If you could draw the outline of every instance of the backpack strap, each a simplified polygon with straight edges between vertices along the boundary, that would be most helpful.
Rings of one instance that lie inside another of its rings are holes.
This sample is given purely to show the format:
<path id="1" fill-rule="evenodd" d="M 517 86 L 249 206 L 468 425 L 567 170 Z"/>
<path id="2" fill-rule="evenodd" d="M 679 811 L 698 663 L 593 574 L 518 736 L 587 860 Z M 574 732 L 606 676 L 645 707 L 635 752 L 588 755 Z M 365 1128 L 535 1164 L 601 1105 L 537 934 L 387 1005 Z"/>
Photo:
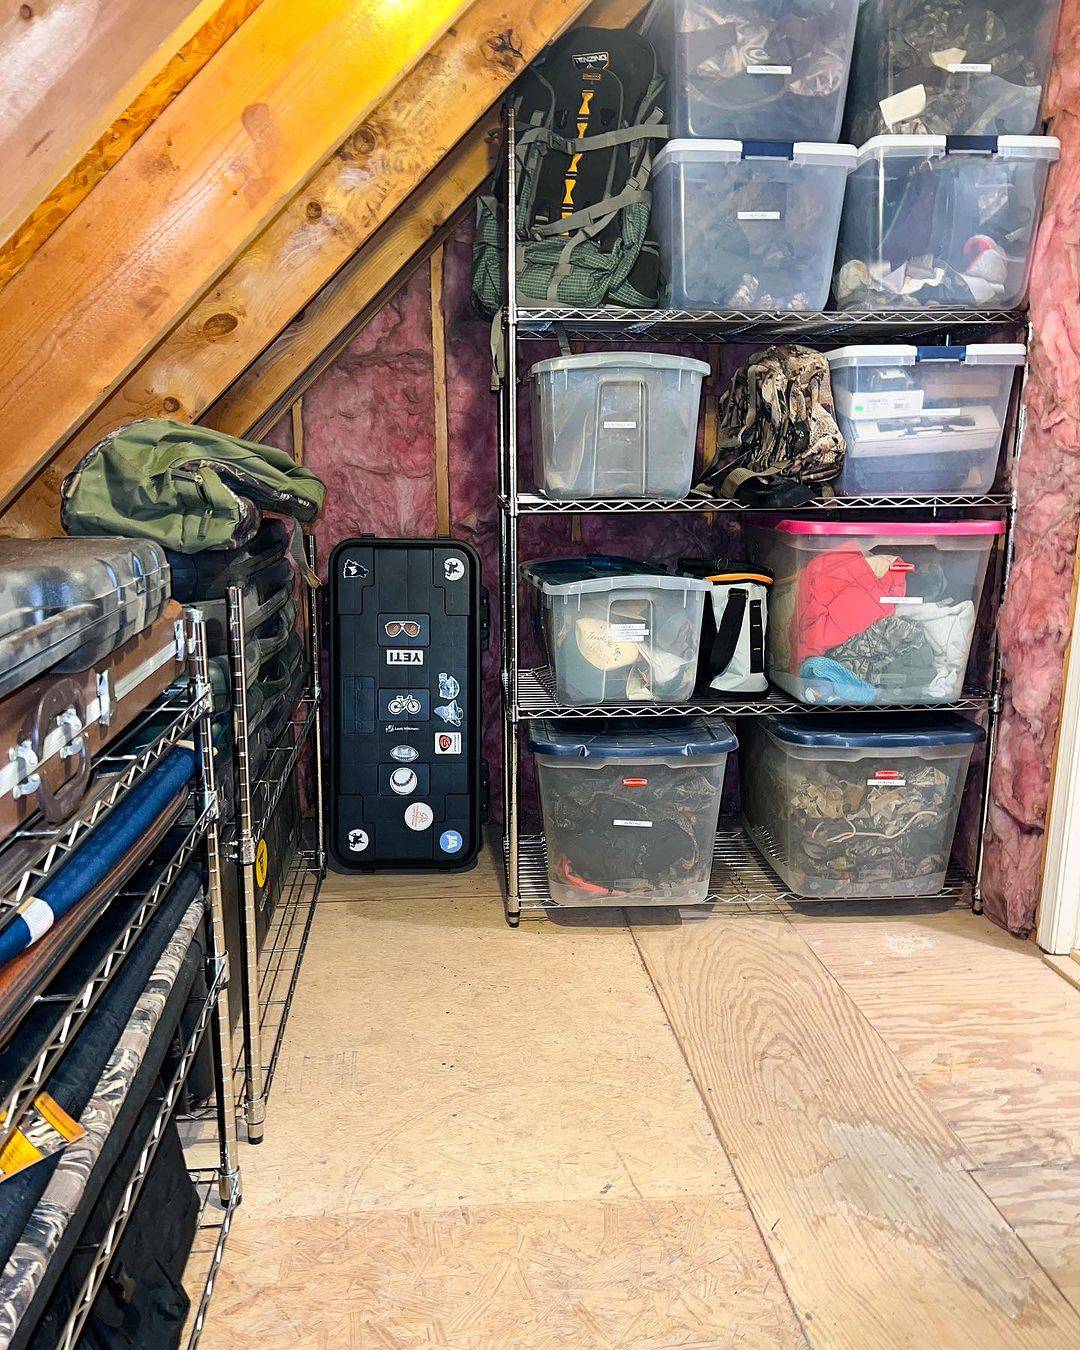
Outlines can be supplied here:
<path id="1" fill-rule="evenodd" d="M 743 625 L 748 601 L 748 591 L 740 587 L 733 587 L 728 590 L 728 599 L 721 622 L 717 627 L 709 658 L 709 668 L 713 675 L 719 675 L 726 671 L 734 657 Z"/>

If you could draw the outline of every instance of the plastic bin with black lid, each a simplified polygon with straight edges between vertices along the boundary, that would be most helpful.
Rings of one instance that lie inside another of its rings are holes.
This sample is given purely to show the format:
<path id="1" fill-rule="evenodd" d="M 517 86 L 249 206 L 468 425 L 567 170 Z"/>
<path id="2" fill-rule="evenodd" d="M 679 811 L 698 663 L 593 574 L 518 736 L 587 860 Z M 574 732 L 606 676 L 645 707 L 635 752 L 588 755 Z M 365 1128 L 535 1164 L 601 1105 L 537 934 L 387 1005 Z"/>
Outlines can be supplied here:
<path id="1" fill-rule="evenodd" d="M 738 746 L 735 736 L 720 719 L 649 718 L 646 723 L 635 719 L 588 720 L 570 723 L 539 721 L 529 725 L 528 745 L 536 757 L 552 899 L 564 904 L 636 902 L 702 902 L 708 895 L 714 843 L 728 754 Z"/>
<path id="2" fill-rule="evenodd" d="M 693 310 L 798 311 L 822 309 L 827 299 L 847 176 L 857 163 L 854 146 L 802 142 L 681 139 L 670 141 L 657 155 L 653 170 L 653 219 L 657 233 L 667 303 L 673 307 Z"/>
<path id="3" fill-rule="evenodd" d="M 709 581 L 669 573 L 640 560 L 593 554 L 582 558 L 532 562 L 523 566 L 522 575 L 532 589 L 545 653 L 554 670 L 557 696 L 562 703 L 592 705 L 633 702 L 676 702 L 691 697 L 695 683 L 705 598 L 711 588 Z"/>
<path id="4" fill-rule="evenodd" d="M 707 363 L 693 358 L 647 352 L 608 352 L 555 357 L 534 364 L 530 372 L 534 468 L 536 488 L 548 497 L 564 500 L 639 497 L 671 499 L 687 496 L 692 481 L 702 381 L 711 369 Z"/>
<path id="5" fill-rule="evenodd" d="M 861 0 L 844 121 L 844 135 L 857 143 L 879 134 L 922 133 L 972 135 L 1027 135 L 1039 130 L 1041 107 L 1054 47 L 1061 0 L 896 0 Z"/>
<path id="6" fill-rule="evenodd" d="M 743 818 L 750 835 L 786 886 L 798 895 L 813 898 L 897 897 L 935 895 L 945 884 L 959 808 L 974 746 L 985 738 L 981 726 L 953 714 L 824 714 L 750 719 L 741 735 L 740 772 Z"/>
<path id="7" fill-rule="evenodd" d="M 859 5 L 858 0 L 741 0 L 739 4 L 718 5 L 710 0 L 664 0 L 650 9 L 644 32 L 654 42 L 667 80 L 668 121 L 674 137 L 716 138 L 721 137 L 835 141 L 839 136 Z"/>
<path id="8" fill-rule="evenodd" d="M 1043 136 L 997 136 L 889 135 L 872 138 L 858 150 L 856 166 L 848 179 L 837 248 L 834 293 L 838 307 L 848 309 L 1014 308 L 1026 297 L 1033 248 L 1050 165 L 1060 156 L 1059 140 Z"/>
<path id="9" fill-rule="evenodd" d="M 768 678 L 803 703 L 835 705 L 930 705 L 957 700 L 962 692 L 990 552 L 1004 529 L 1002 520 L 918 521 L 773 519 L 747 528 L 755 556 L 771 568 L 776 578 L 769 601 L 766 663 Z"/>
<path id="10" fill-rule="evenodd" d="M 846 460 L 836 487 L 842 495 L 939 494 L 982 494 L 990 492 L 995 482 L 1015 371 L 1025 363 L 1025 347 L 1017 342 L 920 346 L 898 344 L 849 346 L 827 353 L 837 420 L 846 443 Z"/>

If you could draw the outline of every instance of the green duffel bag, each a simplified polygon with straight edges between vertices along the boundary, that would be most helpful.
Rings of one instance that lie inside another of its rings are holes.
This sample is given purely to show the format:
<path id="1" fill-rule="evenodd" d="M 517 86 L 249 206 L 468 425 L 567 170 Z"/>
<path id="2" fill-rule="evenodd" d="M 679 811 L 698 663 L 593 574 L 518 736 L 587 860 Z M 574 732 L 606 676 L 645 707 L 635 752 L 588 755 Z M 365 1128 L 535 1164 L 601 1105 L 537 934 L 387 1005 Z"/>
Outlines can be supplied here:
<path id="1" fill-rule="evenodd" d="M 281 450 L 206 428 L 163 419 L 145 419 L 117 429 L 93 447 L 64 481 L 61 496 L 61 521 L 68 535 L 111 534 L 155 540 L 168 549 L 187 554 L 246 546 L 259 528 L 262 510 L 289 516 L 304 524 L 314 521 L 322 509 L 326 487 L 320 479 Z"/>

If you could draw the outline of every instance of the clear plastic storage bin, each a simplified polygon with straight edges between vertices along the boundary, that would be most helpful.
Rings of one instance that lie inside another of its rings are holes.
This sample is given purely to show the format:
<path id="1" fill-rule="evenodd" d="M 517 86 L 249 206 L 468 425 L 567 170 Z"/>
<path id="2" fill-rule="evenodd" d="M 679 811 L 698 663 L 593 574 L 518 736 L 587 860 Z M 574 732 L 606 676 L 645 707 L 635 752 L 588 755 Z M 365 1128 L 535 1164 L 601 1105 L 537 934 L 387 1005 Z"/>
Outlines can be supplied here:
<path id="1" fill-rule="evenodd" d="M 616 352 L 559 357 L 535 363 L 530 372 L 534 467 L 537 490 L 556 499 L 634 497 L 677 498 L 687 495 L 692 481 L 702 380 L 711 370 L 706 362 L 690 358 L 650 353 Z"/>
<path id="2" fill-rule="evenodd" d="M 915 136 L 877 136 L 859 149 L 857 166 L 848 180 L 836 257 L 835 298 L 841 309 L 1011 308 L 1021 304 L 1026 294 L 1033 246 L 1050 165 L 1059 155 L 1060 143 L 1053 137 L 979 137 L 957 145 L 955 137 Z"/>
<path id="3" fill-rule="evenodd" d="M 575 905 L 627 901 L 702 902 L 708 894 L 714 843 L 728 754 L 738 745 L 727 725 L 719 720 L 650 718 L 647 723 L 633 719 L 573 723 L 539 722 L 530 725 L 528 744 L 536 756 L 551 895 L 554 900 Z"/>
<path id="4" fill-rule="evenodd" d="M 915 522 L 783 520 L 749 529 L 758 558 L 773 569 L 776 579 L 770 599 L 766 665 L 769 678 L 803 703 L 877 705 L 928 704 L 955 701 L 962 691 L 991 546 L 1004 529 L 1002 521 Z"/>
<path id="5" fill-rule="evenodd" d="M 844 347 L 828 354 L 836 416 L 848 448 L 836 490 L 845 495 L 988 493 L 994 485 L 1015 371 L 1025 363 L 1024 345 L 995 343 L 942 346 L 877 345 Z"/>
<path id="6" fill-rule="evenodd" d="M 981 727 L 950 714 L 873 716 L 855 714 L 765 718 L 752 722 L 742 735 L 740 770 L 743 816 L 748 832 L 787 887 L 802 897 L 843 899 L 861 897 L 936 895 L 944 886 L 963 790 L 974 746 L 985 737 Z"/>
<path id="7" fill-rule="evenodd" d="M 1010 0 L 988 5 L 985 0 L 861 0 L 843 134 L 858 143 L 880 134 L 1028 135 L 1039 129 L 1041 104 L 1052 57 L 1060 0 Z"/>
<path id="8" fill-rule="evenodd" d="M 826 302 L 847 175 L 857 162 L 854 146 L 728 140 L 678 140 L 669 142 L 655 159 L 653 178 L 653 212 L 668 303 L 677 309 L 820 310 Z"/>
<path id="9" fill-rule="evenodd" d="M 646 33 L 656 43 L 660 63 L 667 76 L 666 95 L 672 136 L 700 138 L 734 137 L 785 140 L 836 141 L 839 136 L 859 5 L 857 0 L 746 0 L 736 5 L 717 5 L 709 0 L 665 0 L 652 10 Z"/>
<path id="10" fill-rule="evenodd" d="M 554 670 L 558 699 L 568 705 L 637 702 L 676 702 L 691 697 L 695 683 L 704 604 L 711 583 L 695 578 L 671 575 L 637 560 L 594 556 L 528 564 L 521 570 L 534 591 L 545 653 Z"/>

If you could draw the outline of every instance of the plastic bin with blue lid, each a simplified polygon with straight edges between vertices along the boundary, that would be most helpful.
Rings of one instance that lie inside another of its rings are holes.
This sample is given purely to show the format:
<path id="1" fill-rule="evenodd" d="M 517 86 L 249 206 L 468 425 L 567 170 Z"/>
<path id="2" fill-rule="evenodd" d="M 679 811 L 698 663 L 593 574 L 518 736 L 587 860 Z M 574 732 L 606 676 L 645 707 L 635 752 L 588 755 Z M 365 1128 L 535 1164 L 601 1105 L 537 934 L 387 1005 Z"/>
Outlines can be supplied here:
<path id="1" fill-rule="evenodd" d="M 861 0 L 844 121 L 844 136 L 859 142 L 878 134 L 893 133 L 1030 135 L 1039 129 L 1041 107 L 1052 56 L 1061 0 L 885 0 Z"/>
<path id="2" fill-rule="evenodd" d="M 837 306 L 846 309 L 1014 308 L 1026 297 L 1033 247 L 1050 166 L 1060 155 L 1060 142 L 1052 136 L 980 136 L 877 136 L 859 148 L 857 164 L 848 180 L 836 256 L 834 291 Z"/>
<path id="3" fill-rule="evenodd" d="M 1015 342 L 945 346 L 867 345 L 845 347 L 828 353 L 836 416 L 846 443 L 846 458 L 836 489 L 841 495 L 940 494 L 982 494 L 990 491 L 995 482 L 1015 371 L 1025 363 L 1025 347 Z"/>
<path id="4" fill-rule="evenodd" d="M 711 584 L 703 579 L 673 575 L 642 561 L 603 555 L 589 555 L 583 558 L 529 563 L 522 567 L 522 575 L 533 590 L 543 647 L 554 672 L 558 701 L 572 705 L 638 702 L 677 702 L 691 697 L 695 682 L 704 605 Z"/>
<path id="5" fill-rule="evenodd" d="M 530 372 L 534 470 L 537 490 L 549 497 L 564 500 L 637 497 L 672 499 L 687 496 L 692 481 L 702 381 L 710 372 L 708 363 L 691 358 L 646 352 L 608 352 L 556 357 L 536 363 Z"/>
<path id="6" fill-rule="evenodd" d="M 551 896 L 562 905 L 703 902 L 708 895 L 714 843 L 728 755 L 738 744 L 726 723 L 716 719 L 655 718 L 571 722 L 541 721 L 529 724 L 528 744 L 537 761 Z"/>
<path id="7" fill-rule="evenodd" d="M 675 137 L 750 137 L 829 142 L 839 137 L 859 5 L 855 0 L 742 0 L 738 4 L 718 5 L 712 0 L 664 0 L 649 11 L 644 32 L 654 43 L 667 79 L 668 122 Z"/>
<path id="8" fill-rule="evenodd" d="M 752 718 L 741 735 L 740 774 L 743 819 L 751 837 L 791 892 L 811 899 L 934 895 L 943 888 L 972 750 L 986 735 L 979 725 L 952 714 L 831 715 Z"/>
<path id="9" fill-rule="evenodd" d="M 756 558 L 772 569 L 776 579 L 769 600 L 766 660 L 768 678 L 803 703 L 833 705 L 930 705 L 958 700 L 962 692 L 986 571 L 992 548 L 1005 527 L 1001 520 L 921 521 L 771 519 L 747 528 Z"/>
<path id="10" fill-rule="evenodd" d="M 660 251 L 667 303 L 681 309 L 761 311 L 810 311 L 822 309 L 827 299 L 847 176 L 857 163 L 854 146 L 797 142 L 683 139 L 670 141 L 657 156 L 653 170 L 653 215 Z"/>

